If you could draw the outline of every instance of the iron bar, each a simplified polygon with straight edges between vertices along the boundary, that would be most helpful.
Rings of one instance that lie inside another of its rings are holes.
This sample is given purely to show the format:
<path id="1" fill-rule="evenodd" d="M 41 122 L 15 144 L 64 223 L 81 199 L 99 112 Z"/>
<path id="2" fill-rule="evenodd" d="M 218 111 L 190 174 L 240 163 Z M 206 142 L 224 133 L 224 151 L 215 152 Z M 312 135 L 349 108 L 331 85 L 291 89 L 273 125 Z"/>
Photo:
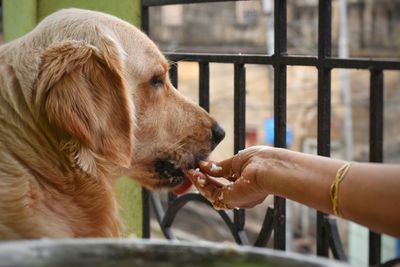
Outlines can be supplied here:
<path id="1" fill-rule="evenodd" d="M 175 63 L 170 65 L 169 74 L 172 85 L 176 88 L 174 89 L 178 89 L 178 64 L 177 62 Z M 168 196 L 168 207 L 172 204 L 177 197 L 174 193 L 171 192 L 167 194 Z M 170 235 L 172 234 L 168 233 L 166 234 L 172 236 Z"/>
<path id="2" fill-rule="evenodd" d="M 245 148 L 245 144 L 246 126 L 245 118 L 246 110 L 245 111 L 246 103 L 246 72 L 244 64 L 238 64 L 234 64 L 234 129 L 234 154 Z M 241 210 L 234 210 L 234 224 L 237 230 L 242 238 L 241 243 L 248 243 L 247 237 L 244 233 L 245 216 L 245 212 L 242 208 Z"/>
<path id="3" fill-rule="evenodd" d="M 331 113 L 331 69 L 325 67 L 323 59 L 331 56 L 331 37 L 332 27 L 331 22 L 332 10 L 332 5 L 331 0 L 319 0 L 318 21 L 318 103 L 318 116 L 317 149 L 318 155 L 330 157 L 330 135 Z M 325 224 L 327 214 L 317 211 L 317 255 L 327 257 L 328 255 L 329 246 L 327 228 Z"/>
<path id="4" fill-rule="evenodd" d="M 332 218 L 328 216 L 327 215 L 326 220 L 324 225 L 329 229 L 326 229 L 327 235 L 328 233 L 328 238 L 332 252 L 334 258 L 343 261 L 347 261 L 347 258 L 344 251 L 343 245 L 341 241 L 337 225 L 337 220 Z"/>
<path id="5" fill-rule="evenodd" d="M 274 22 L 275 20 L 274 27 L 274 55 L 277 56 L 287 55 L 287 0 L 275 0 L 274 3 Z"/>
<path id="6" fill-rule="evenodd" d="M 274 209 L 269 207 L 268 208 L 263 221 L 262 227 L 254 244 L 254 246 L 259 247 L 264 247 L 268 244 L 267 243 L 271 236 L 274 225 Z"/>
<path id="7" fill-rule="evenodd" d="M 400 70 L 400 61 L 388 60 L 377 59 L 357 58 L 347 58 L 349 59 L 334 58 L 324 59 L 324 65 L 329 68 L 335 68 L 358 69 L 375 69 L 396 70 Z"/>
<path id="8" fill-rule="evenodd" d="M 286 148 L 286 66 L 276 66 L 274 70 L 274 124 L 274 146 L 284 148 Z M 275 212 L 274 229 L 274 248 L 278 249 L 285 250 L 286 244 L 286 203 L 285 199 L 274 195 L 274 208 Z"/>
<path id="9" fill-rule="evenodd" d="M 209 112 L 210 106 L 210 86 L 209 67 L 209 63 L 207 62 L 199 62 L 199 105 L 208 112 Z"/>
<path id="10" fill-rule="evenodd" d="M 141 9 L 141 28 L 144 33 L 149 34 L 149 26 L 150 28 L 149 21 L 149 8 L 143 4 L 144 0 L 142 0 Z"/>
<path id="11" fill-rule="evenodd" d="M 205 204 L 212 207 L 211 203 L 201 195 L 196 193 L 190 193 L 181 196 L 175 199 L 173 203 L 170 205 L 163 218 L 161 225 L 160 225 L 162 229 L 170 229 L 177 214 L 187 203 L 192 202 L 197 202 Z M 227 212 L 220 210 L 216 211 L 228 227 L 233 237 L 238 244 L 245 244 L 238 231 L 237 232 L 237 228 L 230 218 Z"/>
<path id="12" fill-rule="evenodd" d="M 151 193 L 147 189 L 143 188 L 142 189 L 142 238 L 150 238 L 150 195 Z"/>
<path id="13" fill-rule="evenodd" d="M 286 103 L 287 99 L 286 70 L 287 69 L 286 65 L 281 65 L 278 61 L 287 54 L 287 0 L 274 0 L 274 21 L 275 19 L 274 28 L 274 53 L 273 58 L 275 58 L 274 69 L 274 146 L 284 148 L 286 148 Z M 274 195 L 274 248 L 276 249 L 285 250 L 286 246 L 286 199 Z"/>
<path id="14" fill-rule="evenodd" d="M 178 197 L 173 193 L 170 192 L 167 194 L 168 204 L 169 205 Z"/>
<path id="15" fill-rule="evenodd" d="M 222 2 L 232 2 L 232 0 L 142 0 L 142 5 L 147 6 L 145 7 L 156 6 L 172 5 L 181 4 L 194 4 L 203 3 Z"/>
<path id="16" fill-rule="evenodd" d="M 383 162 L 383 105 L 383 72 L 380 70 L 372 70 L 370 78 L 371 79 L 370 84 L 370 162 Z"/>
<path id="17" fill-rule="evenodd" d="M 177 89 L 178 87 L 178 64 L 177 62 L 173 64 L 171 64 L 169 71 L 170 79 L 173 86 Z"/>
<path id="18" fill-rule="evenodd" d="M 370 154 L 369 156 L 370 162 L 375 162 L 379 163 L 383 162 L 383 124 L 384 116 L 383 118 L 384 87 L 383 70 L 372 69 L 370 76 L 370 139 L 369 137 L 370 143 Z M 370 230 L 369 235 L 369 266 L 378 266 L 381 262 L 381 235 Z"/>
<path id="19" fill-rule="evenodd" d="M 276 57 L 268 55 L 254 54 L 213 54 L 195 53 L 173 52 L 166 52 L 164 53 L 170 60 L 177 61 L 199 61 L 213 63 L 233 63 L 250 64 L 271 65 L 275 64 L 295 66 L 323 66 L 331 69 L 335 68 L 354 69 L 373 69 L 400 70 L 400 61 L 389 60 L 385 59 L 350 58 L 337 58 L 333 57 L 325 58 L 320 58 L 313 56 L 280 55 L 280 57 Z"/>
<path id="20" fill-rule="evenodd" d="M 246 95 L 245 80 L 245 66 L 242 64 L 234 64 L 234 124 L 234 151 L 235 155 L 239 151 L 245 148 L 245 133 L 246 135 L 245 110 L 246 101 L 245 99 Z"/>
<path id="21" fill-rule="evenodd" d="M 143 186 L 142 189 L 142 238 L 150 238 L 151 231 L 150 230 L 150 210 L 151 192 L 145 188 Z M 148 7 L 144 6 L 142 0 L 141 5 L 141 28 L 144 32 L 148 34 L 149 32 L 149 12 Z"/>
<path id="22" fill-rule="evenodd" d="M 172 233 L 171 229 L 168 227 L 163 227 L 163 221 L 165 217 L 165 213 L 161 203 L 160 194 L 158 193 L 152 193 L 151 196 L 151 201 L 156 218 L 160 226 L 160 228 L 164 235 L 167 239 L 176 239 Z"/>

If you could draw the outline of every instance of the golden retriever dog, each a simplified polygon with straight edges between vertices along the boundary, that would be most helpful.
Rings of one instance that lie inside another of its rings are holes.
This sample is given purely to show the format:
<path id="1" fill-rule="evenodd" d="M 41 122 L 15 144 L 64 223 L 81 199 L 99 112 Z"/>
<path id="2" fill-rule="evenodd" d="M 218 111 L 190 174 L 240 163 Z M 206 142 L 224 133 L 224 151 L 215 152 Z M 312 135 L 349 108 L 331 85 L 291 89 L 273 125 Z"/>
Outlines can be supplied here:
<path id="1" fill-rule="evenodd" d="M 75 9 L 67 9 L 56 12 L 44 19 L 33 31 L 18 39 L 0 47 L 0 239 L 19 239 L 79 237 L 114 237 L 120 234 L 118 211 L 112 185 L 120 175 L 128 175 L 148 188 L 156 190 L 181 191 L 187 186 L 185 170 L 196 167 L 199 161 L 207 158 L 212 149 L 224 138 L 224 132 L 206 111 L 188 100 L 175 89 L 168 78 L 168 63 L 156 46 L 147 36 L 131 25 L 115 17 L 98 12 Z"/>

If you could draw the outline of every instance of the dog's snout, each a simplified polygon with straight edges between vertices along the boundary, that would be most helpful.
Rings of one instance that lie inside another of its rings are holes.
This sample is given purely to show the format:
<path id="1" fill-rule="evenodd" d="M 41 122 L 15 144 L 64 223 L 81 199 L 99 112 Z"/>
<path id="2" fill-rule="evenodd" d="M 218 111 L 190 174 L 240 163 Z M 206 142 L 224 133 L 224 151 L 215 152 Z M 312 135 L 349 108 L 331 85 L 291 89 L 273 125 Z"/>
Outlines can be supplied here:
<path id="1" fill-rule="evenodd" d="M 212 130 L 212 140 L 213 148 L 214 148 L 224 139 L 225 135 L 225 131 L 221 128 L 219 124 L 215 122 L 212 127 L 211 132 Z"/>

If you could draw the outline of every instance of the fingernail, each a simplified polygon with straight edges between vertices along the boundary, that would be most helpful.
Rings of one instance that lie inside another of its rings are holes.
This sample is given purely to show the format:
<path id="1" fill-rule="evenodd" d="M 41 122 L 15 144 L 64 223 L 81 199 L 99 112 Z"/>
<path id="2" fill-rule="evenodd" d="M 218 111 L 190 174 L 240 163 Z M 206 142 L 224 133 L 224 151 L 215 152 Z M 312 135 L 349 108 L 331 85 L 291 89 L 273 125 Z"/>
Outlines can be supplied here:
<path id="1" fill-rule="evenodd" d="M 195 178 L 201 176 L 202 176 L 202 174 L 199 168 L 195 168 L 197 169 L 191 169 L 187 171 L 187 175 L 193 178 Z"/>
<path id="2" fill-rule="evenodd" d="M 206 179 L 204 179 L 204 178 L 199 176 L 198 178 L 197 176 L 197 183 L 198 183 L 200 187 L 204 187 L 206 183 Z"/>
<path id="3" fill-rule="evenodd" d="M 204 168 L 208 168 L 209 166 L 209 162 L 205 161 L 200 161 L 199 166 L 200 164 L 200 167 Z"/>
<path id="4" fill-rule="evenodd" d="M 191 169 L 187 171 L 187 174 L 190 176 L 194 176 L 196 174 L 196 170 L 192 169 Z"/>
<path id="5" fill-rule="evenodd" d="M 218 166 L 214 163 L 212 163 L 210 169 L 212 172 L 217 172 L 222 170 L 222 167 Z"/>

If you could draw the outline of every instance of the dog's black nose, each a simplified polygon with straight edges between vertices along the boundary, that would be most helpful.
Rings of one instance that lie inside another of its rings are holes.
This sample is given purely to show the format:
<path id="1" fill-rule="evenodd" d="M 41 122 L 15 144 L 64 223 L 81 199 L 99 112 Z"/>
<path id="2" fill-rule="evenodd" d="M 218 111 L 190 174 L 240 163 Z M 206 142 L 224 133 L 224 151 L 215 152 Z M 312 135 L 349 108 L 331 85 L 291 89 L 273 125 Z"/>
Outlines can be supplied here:
<path id="1" fill-rule="evenodd" d="M 215 122 L 212 127 L 211 132 L 212 130 L 212 147 L 214 148 L 222 141 L 225 136 L 225 131 L 220 127 L 218 123 Z"/>

